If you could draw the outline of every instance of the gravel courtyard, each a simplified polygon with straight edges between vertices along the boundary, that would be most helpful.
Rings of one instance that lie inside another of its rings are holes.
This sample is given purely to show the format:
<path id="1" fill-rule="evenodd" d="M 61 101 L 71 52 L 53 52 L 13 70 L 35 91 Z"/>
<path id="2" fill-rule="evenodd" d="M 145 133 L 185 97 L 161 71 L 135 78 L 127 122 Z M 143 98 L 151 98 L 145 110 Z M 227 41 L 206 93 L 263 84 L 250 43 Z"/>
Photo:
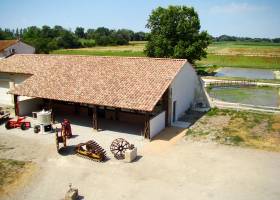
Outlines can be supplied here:
<path id="1" fill-rule="evenodd" d="M 132 163 L 125 163 L 115 160 L 107 150 L 110 160 L 104 163 L 98 163 L 81 158 L 74 155 L 60 155 L 56 152 L 53 135 L 34 135 L 31 131 L 24 132 L 17 130 L 6 131 L 2 125 L 0 129 L 0 145 L 13 148 L 0 152 L 0 157 L 21 160 L 30 160 L 36 163 L 38 167 L 27 184 L 2 199 L 53 200 L 63 199 L 69 183 L 78 188 L 82 199 L 104 200 L 109 199 L 120 200 L 131 199 L 135 200 L 150 199 L 158 200 L 183 199 L 194 199 L 202 200 L 206 199 L 225 200 L 261 200 L 265 199 L 274 200 L 280 200 L 280 153 L 267 152 L 265 151 L 218 145 L 210 142 L 206 143 L 185 141 L 183 129 L 170 128 L 166 130 L 163 135 L 150 143 L 139 136 L 129 135 L 127 139 L 138 147 L 140 156 L 138 160 Z M 116 135 L 97 133 L 88 128 L 89 132 L 71 139 L 69 145 L 73 145 L 80 140 L 88 140 L 93 137 L 98 142 L 105 147 Z M 74 131 L 85 132 L 86 128 L 73 127 Z"/>

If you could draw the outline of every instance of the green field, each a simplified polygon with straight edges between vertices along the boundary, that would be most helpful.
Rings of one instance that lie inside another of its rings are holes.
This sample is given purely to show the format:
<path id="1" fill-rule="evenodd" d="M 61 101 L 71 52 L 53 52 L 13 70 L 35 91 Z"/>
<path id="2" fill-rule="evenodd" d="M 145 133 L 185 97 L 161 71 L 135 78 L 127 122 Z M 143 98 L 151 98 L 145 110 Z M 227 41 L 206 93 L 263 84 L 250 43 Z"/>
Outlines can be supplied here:
<path id="1" fill-rule="evenodd" d="M 144 52 L 138 51 L 131 51 L 127 50 L 123 51 L 100 51 L 96 50 L 92 51 L 87 51 L 79 49 L 61 49 L 63 50 L 58 50 L 51 52 L 54 54 L 60 54 L 77 55 L 84 55 L 101 56 L 115 56 L 132 57 L 145 57 Z"/>
<path id="2" fill-rule="evenodd" d="M 280 57 L 276 57 L 258 56 L 252 56 L 232 55 L 222 55 L 208 54 L 207 58 L 202 59 L 202 60 L 197 62 L 198 66 L 216 65 L 220 67 L 235 67 L 254 68 L 275 69 L 280 69 Z"/>
<path id="3" fill-rule="evenodd" d="M 211 44 L 208 48 L 208 53 L 219 55 L 233 55 L 254 56 L 265 56 L 263 57 L 272 56 L 272 57 L 276 56 L 280 57 L 280 44 L 275 43 L 261 42 L 240 42 L 236 41 L 238 42 L 215 42 Z"/>
<path id="4" fill-rule="evenodd" d="M 144 52 L 143 52 L 146 42 L 130 42 L 130 44 L 129 45 L 115 46 L 98 46 L 90 48 L 67 49 L 62 49 L 51 52 L 53 54 L 61 54 L 80 55 L 85 55 L 104 56 L 126 56 L 137 57 L 141 57 L 145 56 Z"/>
<path id="5" fill-rule="evenodd" d="M 208 49 L 208 54 L 207 58 L 201 60 L 196 63 L 199 66 L 216 65 L 220 67 L 236 67 L 259 68 L 263 68 L 280 69 L 280 44 L 271 43 L 263 42 L 215 42 L 210 45 Z M 146 42 L 130 42 L 130 45 L 118 46 L 107 46 L 103 47 L 99 46 L 88 48 L 70 49 L 66 49 L 56 50 L 50 53 L 57 54 L 85 55 L 108 56 L 126 56 L 141 57 L 145 56 L 143 51 L 145 47 Z"/>

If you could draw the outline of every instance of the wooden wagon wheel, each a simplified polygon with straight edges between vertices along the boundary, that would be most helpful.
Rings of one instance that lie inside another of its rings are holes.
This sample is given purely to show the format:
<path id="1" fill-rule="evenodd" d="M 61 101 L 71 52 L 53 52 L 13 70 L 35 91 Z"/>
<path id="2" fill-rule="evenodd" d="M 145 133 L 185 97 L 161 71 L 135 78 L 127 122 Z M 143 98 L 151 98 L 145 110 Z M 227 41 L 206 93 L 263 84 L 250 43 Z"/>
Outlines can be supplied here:
<path id="1" fill-rule="evenodd" d="M 119 139 L 115 139 L 112 143 L 110 147 L 110 149 L 115 158 L 119 160 L 122 159 L 124 159 L 125 153 L 126 150 L 129 149 L 130 145 L 127 141 L 122 138 L 117 138 Z"/>

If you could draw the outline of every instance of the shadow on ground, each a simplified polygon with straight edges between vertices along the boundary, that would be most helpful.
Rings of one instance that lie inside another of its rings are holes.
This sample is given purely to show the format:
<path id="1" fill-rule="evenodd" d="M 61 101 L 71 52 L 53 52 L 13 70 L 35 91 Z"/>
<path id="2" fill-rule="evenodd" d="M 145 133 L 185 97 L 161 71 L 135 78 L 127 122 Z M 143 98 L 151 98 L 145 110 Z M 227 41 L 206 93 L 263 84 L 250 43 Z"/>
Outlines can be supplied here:
<path id="1" fill-rule="evenodd" d="M 186 112 L 183 116 L 179 118 L 179 121 L 187 122 L 190 123 L 190 126 L 194 124 L 196 122 L 208 112 L 202 112 L 191 110 L 190 110 Z"/>
<path id="2" fill-rule="evenodd" d="M 69 146 L 60 148 L 58 152 L 60 155 L 65 156 L 69 156 L 77 154 L 75 152 L 75 146 L 77 145 L 71 145 Z"/>
<path id="3" fill-rule="evenodd" d="M 173 127 L 170 127 L 166 128 L 159 134 L 152 139 L 151 142 L 154 142 L 160 140 L 166 141 L 170 141 L 174 139 L 179 136 L 184 129 L 182 128 Z"/>

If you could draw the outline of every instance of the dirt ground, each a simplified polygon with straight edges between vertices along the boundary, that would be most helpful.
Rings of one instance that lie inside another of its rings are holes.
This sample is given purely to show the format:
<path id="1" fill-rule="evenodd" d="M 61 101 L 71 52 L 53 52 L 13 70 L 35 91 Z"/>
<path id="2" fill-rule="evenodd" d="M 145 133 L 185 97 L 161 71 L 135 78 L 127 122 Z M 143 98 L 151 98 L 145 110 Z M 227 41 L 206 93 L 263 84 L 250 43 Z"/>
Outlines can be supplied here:
<path id="1" fill-rule="evenodd" d="M 230 145 L 235 145 L 266 150 L 271 151 L 276 151 L 280 152 L 280 115 L 276 114 L 260 112 L 239 111 L 228 109 L 213 109 L 198 120 L 191 126 L 187 132 L 187 138 L 195 140 L 210 140 L 218 143 Z"/>
<path id="2" fill-rule="evenodd" d="M 134 163 L 124 163 L 113 158 L 104 163 L 93 162 L 73 155 L 58 155 L 53 144 L 53 136 L 47 135 L 35 135 L 30 132 L 20 133 L 13 130 L 8 132 L 0 126 L 0 144 L 11 148 L 0 152 L 0 157 L 35 162 L 38 168 L 23 186 L 16 191 L 0 199 L 11 200 L 23 199 L 28 200 L 38 199 L 43 200 L 52 200 L 63 199 L 69 183 L 79 189 L 80 199 L 90 199 L 103 200 L 110 199 L 119 200 L 132 199 L 136 200 L 149 199 L 169 200 L 174 199 L 196 199 L 201 200 L 206 199 L 225 200 L 261 200 L 265 199 L 274 200 L 280 200 L 280 192 L 279 188 L 280 182 L 280 153 L 276 153 L 214 144 L 210 142 L 192 142 L 184 139 L 185 130 L 173 128 L 168 129 L 161 135 L 150 143 L 144 142 L 142 146 L 138 142 L 139 158 Z M 78 135 L 75 140 L 82 136 Z"/>

